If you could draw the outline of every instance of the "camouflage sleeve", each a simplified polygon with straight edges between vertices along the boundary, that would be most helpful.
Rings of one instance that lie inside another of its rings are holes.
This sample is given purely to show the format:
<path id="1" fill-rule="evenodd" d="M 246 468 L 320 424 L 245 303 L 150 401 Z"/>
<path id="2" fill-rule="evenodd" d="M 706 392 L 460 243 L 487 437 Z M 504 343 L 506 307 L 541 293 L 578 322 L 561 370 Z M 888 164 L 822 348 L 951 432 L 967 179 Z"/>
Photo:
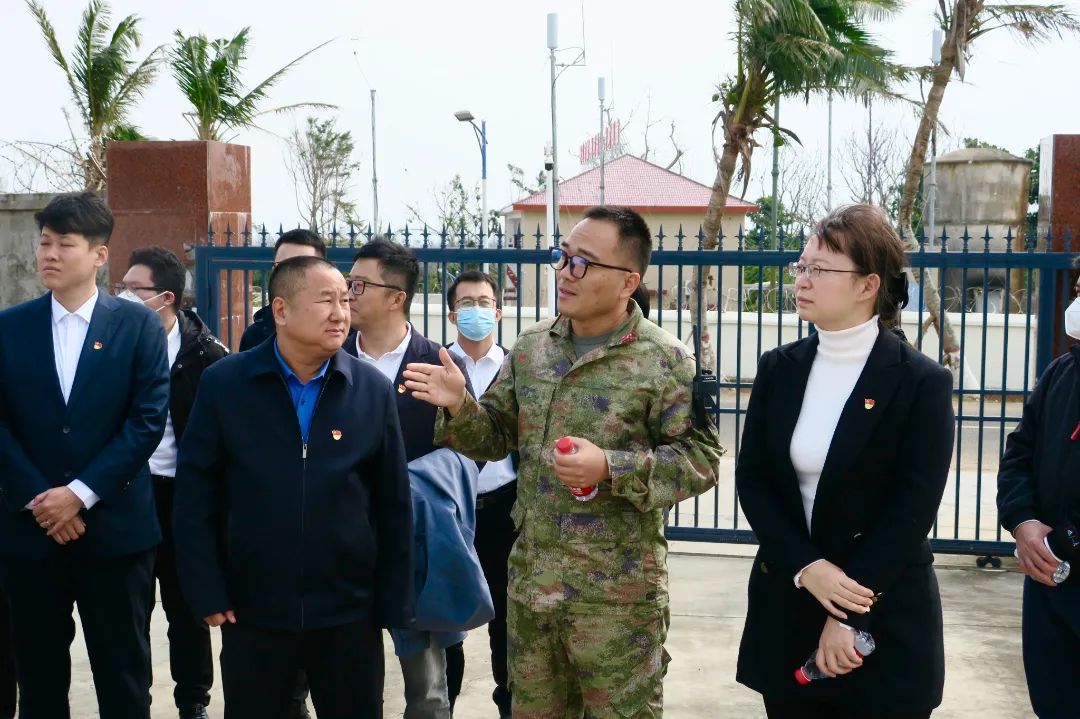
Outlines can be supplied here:
<path id="1" fill-rule="evenodd" d="M 708 491 L 718 483 L 718 460 L 725 452 L 714 427 L 699 428 L 693 422 L 692 396 L 694 364 L 685 357 L 668 376 L 659 401 L 649 411 L 650 435 L 660 437 L 656 449 L 627 451 L 605 450 L 609 467 L 613 495 L 624 498 L 642 512 L 663 508 Z"/>
<path id="2" fill-rule="evenodd" d="M 478 402 L 472 394 L 467 394 L 466 403 L 456 417 L 451 417 L 444 408 L 437 413 L 434 440 L 437 445 L 451 448 L 475 460 L 484 461 L 499 461 L 518 449 L 518 407 L 516 395 L 513 362 L 511 353 L 505 360 L 496 379 Z"/>

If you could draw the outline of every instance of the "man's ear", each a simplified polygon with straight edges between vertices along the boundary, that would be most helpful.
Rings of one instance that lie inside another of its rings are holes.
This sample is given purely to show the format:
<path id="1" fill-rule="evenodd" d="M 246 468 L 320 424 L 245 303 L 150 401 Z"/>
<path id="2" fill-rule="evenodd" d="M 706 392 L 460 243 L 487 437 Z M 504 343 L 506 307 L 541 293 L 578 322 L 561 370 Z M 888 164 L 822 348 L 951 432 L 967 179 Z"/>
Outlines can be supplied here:
<path id="1" fill-rule="evenodd" d="M 624 286 L 620 294 L 620 298 L 628 300 L 641 283 L 641 274 L 634 272 L 632 273 L 628 273 L 624 281 Z"/>
<path id="2" fill-rule="evenodd" d="M 97 268 L 103 267 L 108 262 L 108 246 L 103 243 L 99 243 L 94 250 L 96 255 L 94 263 Z"/>
<path id="3" fill-rule="evenodd" d="M 282 325 L 286 324 L 286 315 L 287 301 L 282 297 L 277 297 L 272 300 L 271 308 L 273 317 L 276 325 Z"/>

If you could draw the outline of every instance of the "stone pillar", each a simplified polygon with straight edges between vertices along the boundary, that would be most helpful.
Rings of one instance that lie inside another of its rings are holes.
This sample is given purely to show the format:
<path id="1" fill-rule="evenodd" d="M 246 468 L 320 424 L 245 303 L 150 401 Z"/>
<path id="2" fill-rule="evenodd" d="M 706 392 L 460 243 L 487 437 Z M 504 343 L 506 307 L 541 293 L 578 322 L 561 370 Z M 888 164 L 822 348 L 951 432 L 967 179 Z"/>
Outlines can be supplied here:
<path id="1" fill-rule="evenodd" d="M 46 193 L 27 194 L 0 194 L 0 310 L 44 294 L 45 288 L 38 277 L 35 254 L 39 233 L 33 214 L 44 208 L 53 195 Z"/>
<path id="2" fill-rule="evenodd" d="M 233 244 L 243 243 L 241 233 L 251 225 L 251 177 L 250 147 L 214 142 L 192 141 L 144 141 L 140 142 L 111 142 L 108 146 L 108 200 L 116 219 L 116 227 L 111 244 L 111 279 L 118 282 L 127 270 L 129 254 L 136 248 L 157 245 L 171 250 L 193 268 L 193 248 L 209 242 L 208 227 L 213 226 L 215 244 L 225 244 L 226 230 L 231 228 Z M 204 318 L 215 333 L 226 343 L 231 339 L 234 350 L 249 319 L 246 315 L 244 298 L 248 290 L 244 271 L 220 272 L 221 317 Z M 230 273 L 232 277 L 232 297 L 226 297 Z M 193 295 L 194 286 L 188 286 L 188 294 Z"/>
<path id="3" fill-rule="evenodd" d="M 1051 250 L 1059 252 L 1068 251 L 1080 254 L 1080 135 L 1053 135 L 1042 139 L 1040 147 L 1039 209 L 1038 215 L 1039 249 L 1045 249 L 1047 232 L 1051 236 Z M 1057 354 L 1076 342 L 1064 334 L 1062 319 L 1065 306 L 1062 296 L 1073 297 L 1072 286 L 1076 279 L 1076 272 L 1063 273 L 1057 278 L 1054 295 L 1054 315 L 1049 318 L 1039 317 L 1040 321 L 1050 321 L 1054 323 L 1053 355 Z M 1071 236 L 1070 247 L 1065 246 L 1066 233 Z"/>

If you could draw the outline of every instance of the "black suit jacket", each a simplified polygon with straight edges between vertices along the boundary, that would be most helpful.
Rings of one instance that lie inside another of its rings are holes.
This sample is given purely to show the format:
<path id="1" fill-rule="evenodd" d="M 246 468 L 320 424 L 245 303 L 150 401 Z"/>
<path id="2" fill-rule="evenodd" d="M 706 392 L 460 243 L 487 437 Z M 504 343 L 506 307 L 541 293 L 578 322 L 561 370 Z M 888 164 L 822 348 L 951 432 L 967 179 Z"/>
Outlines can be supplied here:
<path id="1" fill-rule="evenodd" d="M 252 350 L 227 356 L 204 371 L 191 418 L 180 444 L 175 491 L 174 532 L 177 563 L 184 596 L 199 618 L 233 608 L 239 621 L 262 627 L 295 631 L 336 626 L 372 617 L 383 627 L 407 627 L 412 617 L 412 527 L 411 496 L 395 405 L 384 377 L 373 367 L 339 351 L 332 357 L 316 404 L 306 446 L 303 442 L 295 409 L 271 340 L 263 342 Z"/>
<path id="2" fill-rule="evenodd" d="M 790 442 L 802 408 L 803 395 L 819 341 L 815 335 L 769 352 L 762 356 L 749 403 L 736 477 L 742 507 L 761 545 L 750 578 L 748 612 L 739 658 L 737 680 L 768 696 L 814 697 L 899 711 L 928 710 L 940 704 L 944 673 L 941 609 L 927 536 L 935 520 L 951 462 L 955 424 L 951 397 L 952 375 L 883 326 L 839 420 L 818 485 L 810 532 L 807 528 L 798 482 L 790 457 Z M 806 589 L 796 589 L 793 579 L 798 571 L 817 559 L 827 559 L 881 596 L 869 615 L 849 615 L 848 624 L 871 632 L 878 649 L 859 669 L 846 676 L 799 688 L 792 674 L 815 650 L 828 613 Z"/>
<path id="3" fill-rule="evenodd" d="M 169 397 L 169 372 L 164 328 L 154 312 L 142 305 L 99 293 L 78 365 L 69 401 L 65 404 L 55 367 L 52 333 L 51 292 L 43 296 L 0 312 L 0 554 L 20 558 L 49 558 L 62 551 L 103 556 L 126 555 L 155 546 L 161 539 L 147 461 L 163 436 Z M 82 510 L 88 530 L 83 537 L 63 548 L 47 537 L 24 507 L 40 492 L 68 484 L 76 478 L 84 483 L 101 498 L 90 510 Z"/>
<path id="4" fill-rule="evenodd" d="M 430 404 L 414 397 L 412 392 L 405 389 L 403 373 L 410 363 L 442 364 L 439 355 L 440 345 L 424 337 L 413 328 L 411 337 L 393 385 L 394 391 L 397 401 L 397 410 L 405 445 L 407 461 L 411 461 L 439 448 L 434 443 L 434 430 L 437 408 Z M 467 391 L 475 396 L 464 360 L 451 354 L 452 359 L 466 378 Z M 345 342 L 344 349 L 353 356 L 358 357 L 355 332 Z"/>

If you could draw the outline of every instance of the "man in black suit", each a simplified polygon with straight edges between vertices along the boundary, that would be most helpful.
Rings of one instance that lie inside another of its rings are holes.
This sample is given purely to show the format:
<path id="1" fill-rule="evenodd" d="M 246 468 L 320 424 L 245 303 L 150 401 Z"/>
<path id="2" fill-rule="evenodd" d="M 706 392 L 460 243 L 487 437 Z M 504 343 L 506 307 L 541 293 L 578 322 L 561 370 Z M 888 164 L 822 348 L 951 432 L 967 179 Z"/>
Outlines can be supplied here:
<path id="1" fill-rule="evenodd" d="M 151 600 L 154 548 L 161 539 L 147 463 L 165 429 L 169 382 L 164 329 L 152 310 L 99 292 L 95 283 L 97 270 L 106 263 L 113 218 L 103 201 L 89 192 L 56 196 L 36 217 L 41 233 L 37 253 L 38 270 L 49 293 L 0 313 L 0 467 L 0 545 L 4 579 L 10 600 L 22 719 L 63 719 L 69 716 L 70 645 L 76 633 L 71 608 L 77 604 L 93 673 L 100 714 L 104 717 L 149 718 L 150 657 L 145 628 Z"/>
<path id="2" fill-rule="evenodd" d="M 349 277 L 351 324 L 357 335 L 346 344 L 346 350 L 376 367 L 393 387 L 407 460 L 411 461 L 437 449 L 433 439 L 437 408 L 414 397 L 405 388 L 402 372 L 410 362 L 438 363 L 440 346 L 417 333 L 407 320 L 419 277 L 419 264 L 414 253 L 407 247 L 382 238 L 377 238 L 358 249 Z M 447 719 L 450 711 L 450 699 L 447 688 L 445 647 L 435 638 L 431 647 L 419 654 L 400 658 L 405 683 L 406 715 L 410 719 Z M 464 362 L 456 357 L 459 368 L 466 373 Z"/>
<path id="3" fill-rule="evenodd" d="M 206 371 L 179 451 L 174 518 L 176 553 L 182 589 L 194 612 L 212 626 L 222 626 L 221 668 L 227 718 L 268 719 L 288 706 L 297 672 L 305 671 L 319 717 L 381 717 L 383 672 L 381 627 L 406 627 L 412 613 L 412 531 L 410 490 L 393 392 L 377 371 L 340 350 L 348 331 L 348 291 L 341 273 L 321 257 L 297 257 L 277 265 L 270 278 L 271 307 L 277 328 L 276 338 L 217 362 Z"/>
<path id="4" fill-rule="evenodd" d="M 17 688 L 8 603 L 6 595 L 0 589 L 0 719 L 14 719 L 16 711 L 17 693 Z M 0 587 L 4 584 L 0 580 Z"/>

